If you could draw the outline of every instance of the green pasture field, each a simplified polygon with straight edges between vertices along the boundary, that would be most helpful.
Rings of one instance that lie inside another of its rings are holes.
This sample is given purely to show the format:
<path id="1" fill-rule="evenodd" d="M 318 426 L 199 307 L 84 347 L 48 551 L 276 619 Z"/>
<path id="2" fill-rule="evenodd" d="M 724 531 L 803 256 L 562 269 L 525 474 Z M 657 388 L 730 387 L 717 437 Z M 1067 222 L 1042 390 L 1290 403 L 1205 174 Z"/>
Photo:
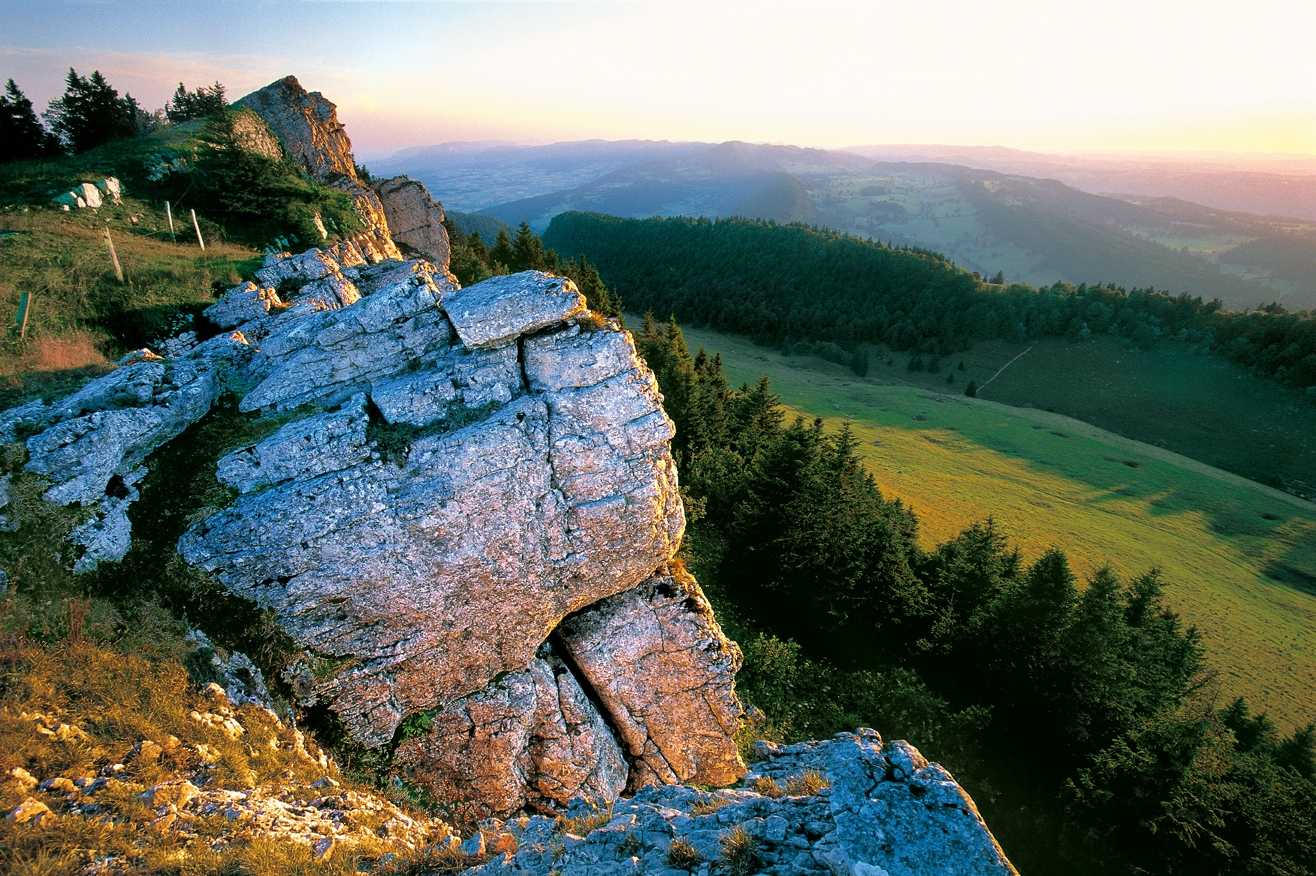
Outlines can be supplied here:
<path id="1" fill-rule="evenodd" d="M 737 384 L 768 374 L 787 409 L 807 417 L 822 416 L 831 430 L 847 420 L 860 442 L 860 453 L 885 495 L 905 500 L 920 518 L 922 542 L 928 549 L 990 514 L 1031 562 L 1052 545 L 1066 551 L 1077 574 L 1084 577 L 1107 563 L 1126 576 L 1159 566 L 1174 608 L 1202 631 L 1212 665 L 1218 670 L 1221 698 L 1244 695 L 1255 709 L 1264 710 L 1286 731 L 1316 718 L 1316 504 L 1180 455 L 1044 409 L 1047 396 L 1040 393 L 1033 409 L 1002 403 L 1023 398 L 1052 371 L 1063 368 L 1096 386 L 1092 363 L 1070 350 L 1067 357 L 1037 348 L 1014 365 L 1021 372 L 1011 384 L 1011 369 L 988 387 L 985 398 L 967 399 L 962 390 L 970 375 L 985 381 L 984 365 L 1009 351 L 980 346 L 946 387 L 946 359 L 939 374 L 909 374 L 902 359 L 896 366 L 877 366 L 866 380 L 839 366 L 811 357 L 786 357 L 736 336 L 686 327 L 688 346 L 720 352 L 728 378 Z M 1245 416 L 1248 395 L 1235 407 L 1217 399 L 1219 417 Z M 1033 372 L 1018 367 L 1039 351 Z"/>

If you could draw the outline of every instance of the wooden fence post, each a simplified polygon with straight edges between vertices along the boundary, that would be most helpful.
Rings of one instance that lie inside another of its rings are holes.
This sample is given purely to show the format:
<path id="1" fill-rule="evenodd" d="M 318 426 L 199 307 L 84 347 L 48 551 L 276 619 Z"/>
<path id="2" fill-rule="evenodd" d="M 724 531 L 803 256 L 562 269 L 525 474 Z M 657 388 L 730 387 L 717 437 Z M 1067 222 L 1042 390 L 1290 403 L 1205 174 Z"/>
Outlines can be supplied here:
<path id="1" fill-rule="evenodd" d="M 26 328 L 30 307 L 31 298 L 29 292 L 25 290 L 21 293 L 19 306 L 16 317 L 16 325 L 19 331 L 21 339 L 25 337 Z"/>
<path id="2" fill-rule="evenodd" d="M 111 236 L 109 227 L 107 225 L 105 232 L 110 255 L 113 263 L 117 280 L 122 284 L 124 281 L 124 277 Z"/>
<path id="3" fill-rule="evenodd" d="M 201 249 L 204 250 L 205 246 L 194 209 L 191 209 L 191 216 L 198 241 Z"/>
<path id="4" fill-rule="evenodd" d="M 171 206 L 169 201 L 165 201 L 166 211 L 171 239 L 171 241 L 176 242 L 175 230 L 172 215 Z"/>

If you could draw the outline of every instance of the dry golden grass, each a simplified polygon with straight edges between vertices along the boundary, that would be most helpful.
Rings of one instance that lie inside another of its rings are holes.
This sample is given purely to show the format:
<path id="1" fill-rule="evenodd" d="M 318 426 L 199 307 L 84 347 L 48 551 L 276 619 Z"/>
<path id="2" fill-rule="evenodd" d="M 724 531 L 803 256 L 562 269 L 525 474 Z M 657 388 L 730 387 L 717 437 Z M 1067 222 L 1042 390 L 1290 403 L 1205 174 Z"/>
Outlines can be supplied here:
<path id="1" fill-rule="evenodd" d="M 784 791 L 773 777 L 761 775 L 755 778 L 750 786 L 752 790 L 764 796 L 775 798 L 782 796 Z"/>
<path id="2" fill-rule="evenodd" d="M 784 787 L 784 791 L 787 796 L 812 796 L 831 785 L 828 781 L 819 771 L 810 769 L 788 778 Z"/>
<path id="3" fill-rule="evenodd" d="M 188 650 L 183 625 L 150 603 L 125 614 L 100 600 L 12 595 L 0 600 L 0 812 L 8 812 L 31 796 L 46 804 L 54 814 L 31 826 L 0 819 L 0 873 L 59 874 L 79 872 L 93 861 L 113 858 L 129 871 L 153 874 L 243 874 L 247 876 L 291 876 L 310 873 L 347 874 L 365 870 L 392 874 L 451 873 L 479 863 L 451 848 L 413 849 L 365 834 L 383 827 L 375 813 L 355 809 L 346 816 L 365 838 L 319 861 L 308 846 L 260 834 L 218 814 L 188 819 L 189 835 L 156 827 L 157 814 L 137 796 L 154 784 L 184 778 L 204 788 L 303 787 L 330 773 L 344 783 L 341 793 L 369 791 L 301 753 L 295 731 L 264 710 L 249 704 L 232 709 L 245 731 L 236 737 L 189 716 L 218 706 L 190 680 L 181 660 Z M 34 790 L 9 777 L 19 768 L 38 779 L 113 777 L 113 781 L 94 793 Z M 133 750 L 144 739 L 160 745 L 147 756 Z M 95 803 L 95 812 L 79 812 L 79 805 Z M 382 868 L 381 858 L 394 855 Z"/>
<path id="4" fill-rule="evenodd" d="M 666 855 L 666 860 L 669 866 L 679 869 L 689 870 L 703 862 L 703 856 L 693 844 L 681 837 L 676 837 L 669 844 Z"/>
<path id="5" fill-rule="evenodd" d="M 584 837 L 593 831 L 606 825 L 611 821 L 613 813 L 612 805 L 597 807 L 590 812 L 573 818 L 562 817 L 556 818 L 556 826 L 558 833 Z"/>
<path id="6" fill-rule="evenodd" d="M 720 836 L 721 861 L 733 876 L 747 876 L 758 868 L 758 841 L 742 826 L 737 826 Z"/>
<path id="7" fill-rule="evenodd" d="M 731 803 L 731 799 L 715 794 L 709 794 L 700 797 L 691 807 L 690 812 L 697 816 L 707 815 L 717 811 Z"/>
<path id="8" fill-rule="evenodd" d="M 75 329 L 62 336 L 37 336 L 28 338 L 25 344 L 20 345 L 17 354 L 9 354 L 0 359 L 0 376 L 10 382 L 25 373 L 36 374 L 55 371 L 66 371 L 94 366 L 108 366 L 109 362 L 98 347 L 102 338 L 91 332 L 83 329 Z"/>

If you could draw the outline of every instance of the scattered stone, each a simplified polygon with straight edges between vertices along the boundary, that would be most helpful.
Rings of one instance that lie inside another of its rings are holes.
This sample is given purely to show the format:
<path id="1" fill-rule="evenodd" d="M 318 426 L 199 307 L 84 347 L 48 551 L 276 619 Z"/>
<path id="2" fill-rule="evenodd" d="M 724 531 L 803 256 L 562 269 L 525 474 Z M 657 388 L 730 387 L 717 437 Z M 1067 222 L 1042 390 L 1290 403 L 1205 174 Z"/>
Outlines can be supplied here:
<path id="1" fill-rule="evenodd" d="M 7 814 L 5 819 L 22 824 L 35 826 L 40 824 L 47 819 L 54 819 L 54 815 L 46 804 L 32 797 L 28 797 L 22 803 Z"/>

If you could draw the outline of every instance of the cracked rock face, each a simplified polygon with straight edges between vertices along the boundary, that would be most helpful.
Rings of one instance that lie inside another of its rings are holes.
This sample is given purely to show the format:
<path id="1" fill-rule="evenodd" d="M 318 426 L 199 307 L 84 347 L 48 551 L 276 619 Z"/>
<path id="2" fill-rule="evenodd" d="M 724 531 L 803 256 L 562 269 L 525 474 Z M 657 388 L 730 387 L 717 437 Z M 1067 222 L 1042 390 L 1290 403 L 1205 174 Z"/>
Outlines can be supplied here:
<path id="1" fill-rule="evenodd" d="M 584 796 L 600 800 L 615 800 L 627 783 L 627 765 L 615 736 L 567 667 L 545 643 L 525 670 L 509 673 L 483 691 L 453 703 L 436 713 L 427 734 L 402 742 L 393 758 L 412 782 L 430 787 L 444 800 L 464 801 L 466 822 L 517 811 L 531 805 L 549 809 L 554 802 Z"/>
<path id="2" fill-rule="evenodd" d="M 635 588 L 601 601 L 566 619 L 559 628 L 557 641 L 612 717 L 634 765 L 631 776 L 632 790 L 649 784 L 691 782 L 719 786 L 739 781 L 744 771 L 734 748 L 725 743 L 737 730 L 742 710 L 734 692 L 734 675 L 742 663 L 738 647 L 723 636 L 708 603 L 692 576 L 668 572 L 654 575 Z"/>
<path id="3" fill-rule="evenodd" d="M 237 288 L 210 311 L 251 338 L 258 348 L 240 374 L 248 389 L 238 408 L 292 419 L 258 444 L 235 449 L 218 461 L 217 477 L 240 494 L 230 507 L 191 527 L 178 545 L 185 560 L 211 572 L 232 591 L 271 609 L 307 655 L 290 677 L 302 701 L 327 703 L 355 739 L 370 747 L 390 743 L 410 715 L 432 730 L 398 749 L 415 778 L 447 793 L 460 789 L 488 815 L 563 802 L 580 794 L 604 800 L 651 781 L 734 781 L 742 772 L 731 738 L 741 711 L 731 687 L 739 652 L 721 634 L 693 580 L 644 586 L 678 548 L 685 522 L 669 446 L 672 430 L 652 376 L 637 356 L 629 335 L 613 327 L 586 331 L 584 299 L 570 281 L 533 271 L 458 289 L 448 274 L 425 262 L 348 265 L 337 250 L 268 259 L 257 280 L 271 284 L 345 276 L 362 296 L 348 305 L 290 305 L 250 284 Z M 563 636 L 556 653 L 544 644 L 564 618 L 604 601 L 600 616 L 629 629 L 629 672 L 690 673 L 687 678 L 630 679 L 625 691 L 597 667 L 612 658 L 597 634 L 578 646 Z M 711 726 L 677 733 L 681 720 L 710 718 Z M 606 601 L 638 587 L 646 596 L 615 604 Z M 587 672 L 570 668 L 576 649 Z"/>
<path id="4" fill-rule="evenodd" d="M 440 205 L 435 201 L 422 183 L 405 176 L 399 176 L 392 179 L 372 182 L 372 187 L 380 199 L 393 240 L 407 247 L 440 268 L 446 269 L 449 265 L 450 251 L 447 233 L 443 225 L 444 214 Z"/>
<path id="5" fill-rule="evenodd" d="M 375 192 L 357 177 L 350 141 L 336 114 L 336 106 L 317 92 L 307 92 L 293 76 L 288 76 L 236 101 L 235 106 L 252 110 L 264 121 L 279 139 L 290 158 L 314 179 L 349 194 L 368 231 L 354 239 L 364 247 L 377 250 L 386 258 L 401 258 L 391 238 L 384 208 Z"/>

